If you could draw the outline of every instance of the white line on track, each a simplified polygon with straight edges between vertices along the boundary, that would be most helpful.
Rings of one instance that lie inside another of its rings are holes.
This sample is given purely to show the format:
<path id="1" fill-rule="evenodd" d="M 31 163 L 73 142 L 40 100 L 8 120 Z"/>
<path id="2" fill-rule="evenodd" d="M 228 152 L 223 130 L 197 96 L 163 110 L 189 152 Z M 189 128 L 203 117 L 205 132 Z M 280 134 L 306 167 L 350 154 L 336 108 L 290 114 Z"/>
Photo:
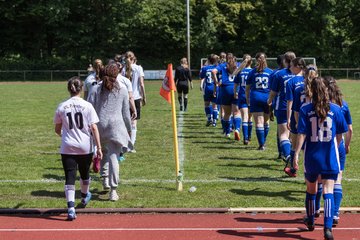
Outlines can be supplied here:
<path id="1" fill-rule="evenodd" d="M 264 228 L 255 227 L 251 228 L 79 228 L 73 229 L 69 228 L 61 229 L 60 228 L 52 229 L 43 228 L 31 229 L 11 228 L 7 229 L 0 229 L 0 232 L 61 232 L 66 231 L 70 232 L 89 231 L 252 231 L 256 232 L 275 231 L 292 231 L 305 230 L 305 228 Z M 360 231 L 360 228 L 336 228 L 336 231 Z M 315 230 L 323 231 L 323 228 L 315 228 Z"/>

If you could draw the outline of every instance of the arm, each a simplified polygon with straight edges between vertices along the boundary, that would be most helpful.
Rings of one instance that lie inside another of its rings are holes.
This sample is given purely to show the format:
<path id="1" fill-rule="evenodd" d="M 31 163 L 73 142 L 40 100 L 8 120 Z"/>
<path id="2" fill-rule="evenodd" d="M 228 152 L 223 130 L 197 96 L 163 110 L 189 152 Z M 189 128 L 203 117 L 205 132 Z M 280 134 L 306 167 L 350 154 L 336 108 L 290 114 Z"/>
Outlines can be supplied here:
<path id="1" fill-rule="evenodd" d="M 294 161 L 294 167 L 297 171 L 299 168 L 299 154 L 304 143 L 306 136 L 305 134 L 298 134 L 297 139 L 297 143 L 295 148 Z"/>
<path id="2" fill-rule="evenodd" d="M 140 89 L 142 100 L 142 105 L 145 106 L 146 104 L 146 97 L 145 90 L 144 77 L 140 77 Z"/>
<path id="3" fill-rule="evenodd" d="M 268 100 L 267 101 L 267 102 L 269 106 L 272 105 L 272 102 L 274 98 L 277 94 L 277 92 L 276 92 L 272 90 L 271 89 Z"/>
<path id="4" fill-rule="evenodd" d="M 239 85 L 238 83 L 234 83 L 234 89 L 233 90 L 234 94 L 234 98 L 237 99 L 238 99 L 238 93 L 237 89 Z"/>
<path id="5" fill-rule="evenodd" d="M 95 140 L 95 142 L 97 149 L 97 153 L 96 153 L 98 158 L 101 159 L 103 158 L 103 155 L 101 147 L 100 139 L 100 135 L 96 124 L 95 123 L 90 125 L 91 129 L 91 130 Z"/>
<path id="6" fill-rule="evenodd" d="M 349 153 L 350 149 L 350 143 L 352 138 L 353 132 L 352 124 L 349 124 L 348 126 L 348 130 L 345 135 L 345 145 L 346 153 Z"/>
<path id="7" fill-rule="evenodd" d="M 250 106 L 250 90 L 251 86 L 249 85 L 247 85 L 246 88 L 246 101 L 248 106 Z"/>
<path id="8" fill-rule="evenodd" d="M 61 123 L 59 124 L 55 124 L 55 132 L 57 135 L 61 137 L 61 133 L 62 125 Z"/>
<path id="9" fill-rule="evenodd" d="M 211 73 L 212 75 L 212 77 L 214 81 L 214 97 L 216 97 L 216 88 L 218 84 L 218 82 L 217 75 L 218 71 L 217 69 L 213 69 Z"/>
<path id="10" fill-rule="evenodd" d="M 296 128 L 297 127 L 299 119 L 299 113 L 295 111 L 294 112 L 294 116 L 296 124 Z"/>
<path id="11" fill-rule="evenodd" d="M 201 80 L 200 87 L 200 91 L 203 91 L 203 86 L 205 79 L 206 78 L 202 78 Z"/>
<path id="12" fill-rule="evenodd" d="M 293 101 L 289 101 L 288 99 L 287 104 L 287 126 L 288 130 L 290 130 L 290 126 L 291 116 L 292 111 L 291 108 L 292 110 Z"/>
<path id="13" fill-rule="evenodd" d="M 193 89 L 193 85 L 192 81 L 191 72 L 189 68 L 188 71 L 188 80 L 190 83 L 190 88 Z"/>
<path id="14" fill-rule="evenodd" d="M 128 93 L 129 95 L 129 103 L 131 111 L 131 119 L 134 120 L 137 118 L 137 113 L 135 104 L 132 92 L 129 91 Z"/>

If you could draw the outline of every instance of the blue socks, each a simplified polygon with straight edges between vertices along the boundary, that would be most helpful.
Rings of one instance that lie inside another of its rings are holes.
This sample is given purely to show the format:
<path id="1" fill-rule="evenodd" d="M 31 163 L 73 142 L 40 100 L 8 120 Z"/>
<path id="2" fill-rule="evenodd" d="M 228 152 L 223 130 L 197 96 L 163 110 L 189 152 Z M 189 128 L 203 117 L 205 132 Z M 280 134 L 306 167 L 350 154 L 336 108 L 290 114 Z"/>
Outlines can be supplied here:
<path id="1" fill-rule="evenodd" d="M 338 217 L 339 215 L 339 210 L 341 203 L 343 194 L 342 193 L 342 185 L 340 184 L 335 184 L 334 187 L 334 216 Z"/>
<path id="2" fill-rule="evenodd" d="M 244 140 L 248 140 L 249 139 L 248 130 L 248 122 L 243 122 L 242 125 L 242 129 Z"/>
<path id="3" fill-rule="evenodd" d="M 320 205 L 320 203 L 323 190 L 323 186 L 322 183 L 318 183 L 318 190 L 316 196 L 315 209 L 317 212 L 320 208 L 321 203 Z"/>
<path id="4" fill-rule="evenodd" d="M 234 116 L 233 120 L 234 122 L 235 130 L 239 131 L 240 133 L 241 120 L 242 122 L 241 116 Z"/>
<path id="5" fill-rule="evenodd" d="M 269 128 L 270 128 L 268 123 L 264 123 L 264 130 L 265 136 L 264 134 L 265 141 L 266 143 L 266 139 L 267 137 L 269 132 Z"/>
<path id="6" fill-rule="evenodd" d="M 224 126 L 224 130 L 225 134 L 230 134 L 231 123 L 230 120 L 223 120 Z"/>
<path id="7" fill-rule="evenodd" d="M 251 139 L 252 135 L 252 132 L 253 122 L 249 121 L 248 124 L 248 139 Z"/>
<path id="8" fill-rule="evenodd" d="M 280 142 L 280 145 L 283 155 L 286 157 L 290 155 L 291 144 L 289 140 L 284 140 Z"/>
<path id="9" fill-rule="evenodd" d="M 209 107 L 205 107 L 205 111 L 208 122 L 209 121 L 213 120 L 212 119 L 212 108 L 210 105 Z"/>
<path id="10" fill-rule="evenodd" d="M 333 206 L 334 208 L 334 194 L 329 194 L 323 194 L 324 204 L 324 228 L 332 229 L 333 219 L 333 215 L 334 211 Z"/>
<path id="11" fill-rule="evenodd" d="M 265 134 L 264 127 L 256 127 L 256 133 L 259 145 L 260 146 L 264 146 L 265 142 Z"/>
<path id="12" fill-rule="evenodd" d="M 315 194 L 311 194 L 307 192 L 306 191 L 306 195 L 305 204 L 306 212 L 308 219 L 309 223 L 314 223 L 315 207 L 315 200 L 316 196 Z"/>

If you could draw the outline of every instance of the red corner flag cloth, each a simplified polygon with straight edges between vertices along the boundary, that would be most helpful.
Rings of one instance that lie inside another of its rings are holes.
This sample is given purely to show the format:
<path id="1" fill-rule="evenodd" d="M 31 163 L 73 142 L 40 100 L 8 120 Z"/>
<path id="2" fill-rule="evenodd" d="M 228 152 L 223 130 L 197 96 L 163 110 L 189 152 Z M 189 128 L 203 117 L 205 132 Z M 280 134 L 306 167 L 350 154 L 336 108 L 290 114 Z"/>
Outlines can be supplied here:
<path id="1" fill-rule="evenodd" d="M 167 102 L 171 103 L 171 90 L 177 91 L 176 90 L 173 75 L 173 69 L 172 64 L 168 64 L 167 70 L 163 81 L 160 90 L 160 94 Z"/>

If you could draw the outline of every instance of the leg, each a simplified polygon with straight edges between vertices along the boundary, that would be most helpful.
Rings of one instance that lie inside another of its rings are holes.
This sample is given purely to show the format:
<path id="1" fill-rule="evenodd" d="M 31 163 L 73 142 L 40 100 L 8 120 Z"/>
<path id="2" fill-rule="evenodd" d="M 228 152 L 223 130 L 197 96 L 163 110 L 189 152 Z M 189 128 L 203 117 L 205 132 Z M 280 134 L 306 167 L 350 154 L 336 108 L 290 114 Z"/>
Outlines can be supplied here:
<path id="1" fill-rule="evenodd" d="M 235 140 L 239 141 L 240 139 L 240 132 L 241 120 L 242 122 L 240 111 L 237 105 L 233 104 L 232 105 L 232 112 L 234 119 L 234 125 L 235 129 L 234 134 Z"/>
<path id="2" fill-rule="evenodd" d="M 75 207 L 75 185 L 76 173 L 77 169 L 76 156 L 72 155 L 68 155 L 62 154 L 62 161 L 63 167 L 65 174 L 65 184 L 64 189 L 67 203 L 68 211 L 68 215 L 67 219 L 71 221 L 75 219 L 76 218 Z"/>
<path id="3" fill-rule="evenodd" d="M 80 178 L 81 201 L 81 202 L 84 208 L 87 205 L 91 198 L 91 194 L 89 190 L 90 188 L 90 182 L 91 182 L 89 173 L 90 171 L 90 167 L 92 159 L 92 154 L 87 155 L 81 156 L 77 162 L 79 168 Z"/>
<path id="4" fill-rule="evenodd" d="M 265 150 L 264 143 L 265 145 L 265 139 L 264 122 L 264 113 L 262 112 L 254 112 L 253 114 L 256 126 L 256 133 L 259 145 L 258 151 L 259 150 Z"/>

